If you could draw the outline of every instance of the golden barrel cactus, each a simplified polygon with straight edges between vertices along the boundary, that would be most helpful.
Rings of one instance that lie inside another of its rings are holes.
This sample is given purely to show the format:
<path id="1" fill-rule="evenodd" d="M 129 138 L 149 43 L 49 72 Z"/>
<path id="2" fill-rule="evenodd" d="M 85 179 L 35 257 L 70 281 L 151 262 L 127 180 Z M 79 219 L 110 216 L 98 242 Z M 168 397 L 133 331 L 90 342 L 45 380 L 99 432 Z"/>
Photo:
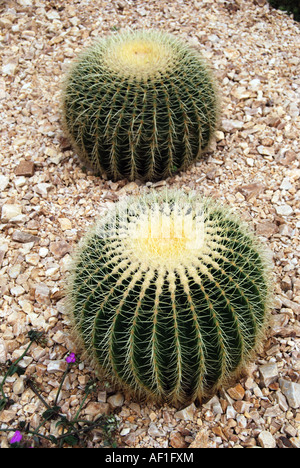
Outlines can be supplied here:
<path id="1" fill-rule="evenodd" d="M 218 101 L 215 83 L 211 73 L 201 54 L 182 40 L 170 34 L 153 30 L 143 30 L 110 35 L 97 41 L 83 52 L 74 63 L 66 77 L 63 95 L 63 115 L 66 131 L 83 163 L 95 172 L 116 180 L 122 178 L 146 180 L 154 180 L 168 177 L 176 171 L 187 169 L 191 164 L 202 156 L 214 133 L 218 116 Z"/>
<path id="2" fill-rule="evenodd" d="M 234 376 L 248 363 L 261 341 L 268 321 L 270 302 L 270 264 L 264 248 L 237 216 L 214 201 L 201 197 L 195 193 L 170 192 L 166 191 L 126 199 L 117 203 L 94 225 L 81 242 L 74 260 L 69 289 L 70 316 L 77 337 L 96 367 L 134 394 L 173 404 L 185 404 L 212 394 Z"/>

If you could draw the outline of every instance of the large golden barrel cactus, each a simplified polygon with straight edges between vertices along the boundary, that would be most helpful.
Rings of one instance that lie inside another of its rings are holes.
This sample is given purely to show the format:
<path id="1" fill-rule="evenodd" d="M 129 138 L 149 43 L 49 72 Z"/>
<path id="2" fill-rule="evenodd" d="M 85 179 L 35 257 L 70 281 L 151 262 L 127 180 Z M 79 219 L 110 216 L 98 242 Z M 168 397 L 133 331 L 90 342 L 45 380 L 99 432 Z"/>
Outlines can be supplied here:
<path id="1" fill-rule="evenodd" d="M 113 209 L 100 219 L 82 241 L 75 258 L 69 287 L 70 315 L 77 337 L 96 366 L 132 393 L 171 403 L 187 403 L 212 394 L 245 366 L 260 343 L 267 323 L 270 301 L 270 268 L 264 249 L 248 228 L 232 213 L 215 202 L 193 193 L 171 192 L 166 191 L 127 199 L 114 205 Z"/>

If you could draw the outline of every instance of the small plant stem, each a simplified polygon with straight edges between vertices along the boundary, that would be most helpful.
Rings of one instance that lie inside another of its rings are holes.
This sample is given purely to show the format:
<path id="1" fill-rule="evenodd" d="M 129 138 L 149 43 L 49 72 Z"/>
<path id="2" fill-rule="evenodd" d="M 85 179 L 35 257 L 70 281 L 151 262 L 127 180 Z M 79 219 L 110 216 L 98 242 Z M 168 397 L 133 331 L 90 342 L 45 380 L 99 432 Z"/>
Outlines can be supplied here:
<path id="1" fill-rule="evenodd" d="M 47 418 L 43 418 L 43 419 L 38 426 L 34 431 L 28 431 L 28 433 L 31 433 L 35 435 L 40 436 L 40 434 L 38 432 L 39 429 L 47 422 L 49 418 L 45 417 Z M 44 437 L 43 435 L 42 437 Z"/>
<path id="2" fill-rule="evenodd" d="M 71 367 L 69 363 L 68 363 L 67 367 L 64 373 L 58 389 L 54 403 L 54 406 L 56 406 L 58 401 L 59 395 L 61 391 L 63 384 L 68 372 L 69 372 L 70 367 Z"/>
<path id="3" fill-rule="evenodd" d="M 88 392 L 84 397 L 76 414 L 74 420 L 73 418 L 72 422 L 78 422 L 79 415 L 81 411 L 81 410 L 83 407 L 89 394 Z"/>
<path id="4" fill-rule="evenodd" d="M 11 368 L 19 363 L 27 353 L 31 346 L 33 342 L 34 341 L 31 341 L 23 353 L 16 361 L 11 364 L 3 378 L 3 379 L 0 386 L 1 392 L 4 399 L 7 400 L 7 397 L 4 392 L 3 387 L 7 378 L 10 374 Z"/>
<path id="5" fill-rule="evenodd" d="M 60 440 L 65 438 L 66 434 L 69 436 L 72 435 L 79 435 L 77 434 L 88 432 L 97 427 L 97 425 L 95 422 L 91 422 L 83 420 L 78 422 L 82 422 L 89 425 L 87 427 L 83 427 L 70 432 L 64 434 L 57 437 L 57 440 Z"/>
<path id="6" fill-rule="evenodd" d="M 29 380 L 28 383 L 27 383 L 31 390 L 35 393 L 45 406 L 47 409 L 51 409 L 51 407 L 49 405 L 44 399 L 35 387 L 33 383 Z"/>

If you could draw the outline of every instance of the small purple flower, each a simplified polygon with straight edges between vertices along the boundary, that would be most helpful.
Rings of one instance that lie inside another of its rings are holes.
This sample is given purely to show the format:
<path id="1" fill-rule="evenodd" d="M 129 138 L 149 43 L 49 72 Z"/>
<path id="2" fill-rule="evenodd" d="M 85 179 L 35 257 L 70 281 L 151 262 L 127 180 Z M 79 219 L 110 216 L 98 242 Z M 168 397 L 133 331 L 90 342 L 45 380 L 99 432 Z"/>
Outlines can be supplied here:
<path id="1" fill-rule="evenodd" d="M 20 442 L 22 439 L 22 433 L 21 435 L 20 431 L 16 431 L 13 436 L 10 440 L 10 444 L 12 444 Z"/>
<path id="2" fill-rule="evenodd" d="M 76 361 L 76 357 L 74 353 L 70 353 L 66 358 L 66 362 L 69 363 L 75 363 Z"/>

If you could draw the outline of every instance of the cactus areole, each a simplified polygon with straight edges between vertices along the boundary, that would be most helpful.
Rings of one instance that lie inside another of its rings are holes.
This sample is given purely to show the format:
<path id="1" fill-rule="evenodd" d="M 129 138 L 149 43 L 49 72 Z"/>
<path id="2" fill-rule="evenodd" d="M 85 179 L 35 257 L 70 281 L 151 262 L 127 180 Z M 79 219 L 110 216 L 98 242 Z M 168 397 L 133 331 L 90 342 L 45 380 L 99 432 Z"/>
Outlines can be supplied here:
<path id="1" fill-rule="evenodd" d="M 64 84 L 63 101 L 63 112 L 65 127 L 78 154 L 87 166 L 95 172 L 116 180 L 122 178 L 148 180 L 160 179 L 172 175 L 175 171 L 187 169 L 194 161 L 200 158 L 212 137 L 216 126 L 218 111 L 216 88 L 211 74 L 200 53 L 183 41 L 172 35 L 154 30 L 147 31 L 143 30 L 119 34 L 113 34 L 97 41 L 80 55 L 71 67 Z"/>
<path id="2" fill-rule="evenodd" d="M 113 209 L 100 219 L 81 242 L 74 260 L 69 289 L 70 314 L 77 337 L 94 364 L 123 387 L 137 396 L 149 397 L 156 401 L 183 404 L 211 395 L 239 373 L 250 360 L 261 341 L 267 322 L 270 298 L 270 267 L 263 248 L 250 231 L 237 217 L 211 200 L 201 198 L 195 194 L 164 192 L 126 199 L 115 204 Z"/>

